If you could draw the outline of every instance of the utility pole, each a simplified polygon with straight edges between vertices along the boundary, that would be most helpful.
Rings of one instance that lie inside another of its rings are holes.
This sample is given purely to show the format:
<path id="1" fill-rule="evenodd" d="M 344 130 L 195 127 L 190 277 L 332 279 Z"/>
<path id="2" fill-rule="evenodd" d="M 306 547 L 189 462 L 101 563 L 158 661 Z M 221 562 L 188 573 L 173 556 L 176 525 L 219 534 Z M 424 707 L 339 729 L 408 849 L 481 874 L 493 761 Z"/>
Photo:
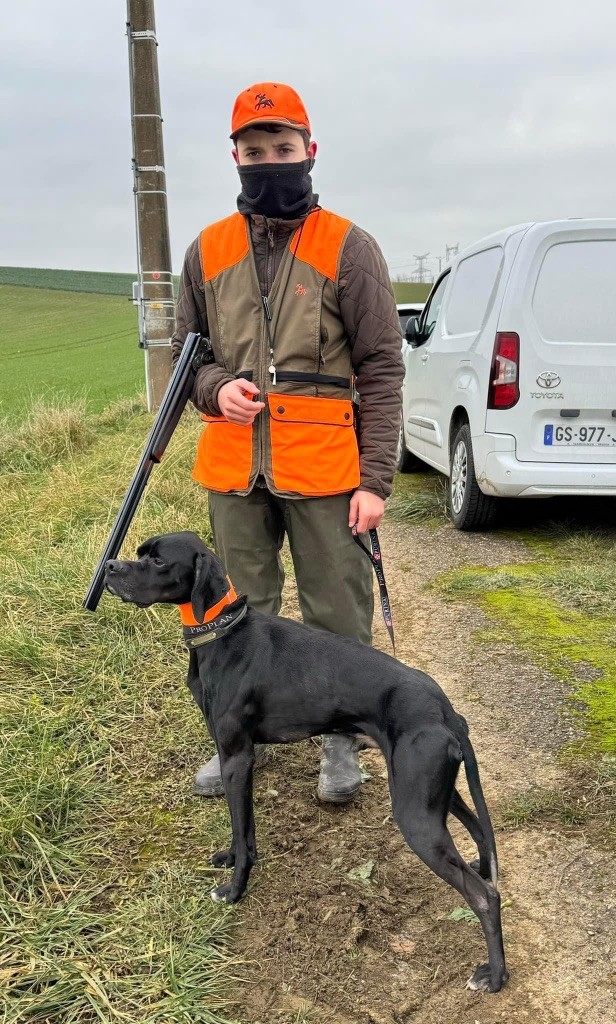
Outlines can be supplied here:
<path id="1" fill-rule="evenodd" d="M 171 373 L 171 352 L 170 343 L 175 321 L 175 311 L 167 205 L 154 8 L 154 0 L 127 0 L 127 28 L 129 63 L 134 185 L 138 280 L 134 295 L 139 311 L 139 345 L 145 349 L 145 367 L 148 410 L 159 407 Z"/>

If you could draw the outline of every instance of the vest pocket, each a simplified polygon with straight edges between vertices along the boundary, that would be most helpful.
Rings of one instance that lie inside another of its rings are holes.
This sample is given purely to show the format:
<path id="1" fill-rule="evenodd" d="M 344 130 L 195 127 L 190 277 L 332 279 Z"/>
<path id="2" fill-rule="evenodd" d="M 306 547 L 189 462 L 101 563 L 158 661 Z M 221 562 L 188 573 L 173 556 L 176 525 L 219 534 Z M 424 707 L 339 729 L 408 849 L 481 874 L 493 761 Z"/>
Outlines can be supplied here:
<path id="1" fill-rule="evenodd" d="M 202 414 L 201 419 L 206 423 L 199 441 L 192 475 L 194 479 L 208 489 L 220 492 L 226 492 L 244 490 L 248 488 L 252 468 L 253 424 L 244 425 L 232 423 L 222 416 L 211 416 Z"/>
<path id="2" fill-rule="evenodd" d="M 273 482 L 277 490 L 296 493 L 306 496 L 322 496 L 351 491 L 360 483 L 359 454 L 353 419 L 353 408 L 351 400 L 268 393 L 267 398 L 270 416 L 271 457 Z"/>

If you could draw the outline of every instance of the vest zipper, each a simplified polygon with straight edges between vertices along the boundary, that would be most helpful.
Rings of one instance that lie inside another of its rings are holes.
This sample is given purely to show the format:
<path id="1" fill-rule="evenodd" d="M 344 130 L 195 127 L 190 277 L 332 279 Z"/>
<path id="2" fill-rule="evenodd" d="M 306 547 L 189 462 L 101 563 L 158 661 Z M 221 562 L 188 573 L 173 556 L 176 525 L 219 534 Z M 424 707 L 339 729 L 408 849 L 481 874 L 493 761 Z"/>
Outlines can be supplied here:
<path id="1" fill-rule="evenodd" d="M 267 237 L 265 269 L 265 293 L 267 297 L 272 289 L 273 282 L 270 278 L 271 270 L 273 263 L 271 259 L 271 254 L 274 250 L 275 244 L 274 234 L 271 225 L 267 224 Z"/>
<path id="2" fill-rule="evenodd" d="M 271 272 L 273 264 L 272 256 L 275 246 L 274 234 L 271 225 L 267 222 L 267 240 L 265 254 L 265 294 L 261 296 L 265 317 L 265 323 L 267 335 L 267 342 L 270 354 L 268 372 L 272 386 L 276 386 L 276 373 L 273 355 L 273 341 L 271 333 L 271 324 L 272 318 L 268 298 L 272 288 Z M 258 476 L 264 474 L 265 464 L 265 424 L 261 423 L 259 452 L 260 463 Z M 265 389 L 267 393 L 267 383 Z"/>

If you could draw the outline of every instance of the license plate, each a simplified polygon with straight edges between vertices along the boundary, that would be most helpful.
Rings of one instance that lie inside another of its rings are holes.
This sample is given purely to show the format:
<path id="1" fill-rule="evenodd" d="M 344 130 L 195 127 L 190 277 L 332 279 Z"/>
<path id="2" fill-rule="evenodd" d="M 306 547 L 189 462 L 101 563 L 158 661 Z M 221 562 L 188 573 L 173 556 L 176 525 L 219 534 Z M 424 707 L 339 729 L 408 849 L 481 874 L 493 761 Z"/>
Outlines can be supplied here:
<path id="1" fill-rule="evenodd" d="M 607 447 L 616 445 L 616 426 L 608 428 L 600 425 L 575 425 L 549 424 L 544 426 L 544 446 L 568 446 Z"/>

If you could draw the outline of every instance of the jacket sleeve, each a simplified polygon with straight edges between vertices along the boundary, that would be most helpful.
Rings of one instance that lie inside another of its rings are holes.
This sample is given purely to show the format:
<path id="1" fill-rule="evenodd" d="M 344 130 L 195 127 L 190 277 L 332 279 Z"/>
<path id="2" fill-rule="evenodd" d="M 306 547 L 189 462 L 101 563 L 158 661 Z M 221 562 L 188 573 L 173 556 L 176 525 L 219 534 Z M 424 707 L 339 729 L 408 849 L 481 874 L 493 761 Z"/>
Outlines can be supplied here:
<path id="1" fill-rule="evenodd" d="M 348 236 L 341 256 L 338 295 L 342 319 L 351 348 L 351 355 L 360 401 L 359 424 L 359 442 L 361 481 L 360 487 L 385 499 L 390 495 L 395 471 L 401 416 L 404 371 L 401 330 L 388 270 L 380 248 L 372 237 L 354 225 Z"/>
<path id="2" fill-rule="evenodd" d="M 179 284 L 175 331 L 172 338 L 172 359 L 174 366 L 180 354 L 188 332 L 195 331 L 208 337 L 208 323 L 199 249 L 198 237 L 189 247 L 186 253 Z M 215 363 L 199 368 L 195 378 L 192 400 L 198 410 L 209 415 L 220 415 L 220 409 L 217 403 L 217 395 L 222 385 L 235 378 L 227 370 Z"/>

